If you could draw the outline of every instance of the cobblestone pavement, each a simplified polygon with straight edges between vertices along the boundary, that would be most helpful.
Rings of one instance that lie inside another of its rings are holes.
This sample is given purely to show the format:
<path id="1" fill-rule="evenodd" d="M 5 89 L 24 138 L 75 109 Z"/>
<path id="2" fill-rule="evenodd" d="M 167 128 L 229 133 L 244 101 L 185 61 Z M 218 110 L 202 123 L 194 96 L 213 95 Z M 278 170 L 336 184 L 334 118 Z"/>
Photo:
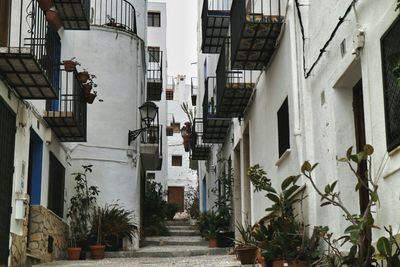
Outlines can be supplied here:
<path id="1" fill-rule="evenodd" d="M 224 256 L 216 255 L 207 255 L 203 256 L 184 257 L 162 258 L 107 258 L 103 260 L 95 261 L 91 260 L 81 261 L 59 261 L 46 264 L 34 265 L 37 267 L 57 266 L 76 267 L 94 267 L 98 266 L 127 267 L 157 267 L 226 267 L 239 267 L 240 264 L 233 255 Z"/>

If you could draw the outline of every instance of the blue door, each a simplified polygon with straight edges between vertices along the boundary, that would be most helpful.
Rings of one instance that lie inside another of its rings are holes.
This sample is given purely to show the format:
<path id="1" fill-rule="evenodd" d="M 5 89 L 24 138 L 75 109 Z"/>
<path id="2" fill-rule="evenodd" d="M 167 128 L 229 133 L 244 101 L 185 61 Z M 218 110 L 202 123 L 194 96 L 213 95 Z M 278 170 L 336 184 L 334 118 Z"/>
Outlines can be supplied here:
<path id="1" fill-rule="evenodd" d="M 40 205 L 41 191 L 42 164 L 43 160 L 43 142 L 37 134 L 31 129 L 30 139 L 29 162 L 28 185 L 28 193 L 30 197 L 32 205 Z"/>

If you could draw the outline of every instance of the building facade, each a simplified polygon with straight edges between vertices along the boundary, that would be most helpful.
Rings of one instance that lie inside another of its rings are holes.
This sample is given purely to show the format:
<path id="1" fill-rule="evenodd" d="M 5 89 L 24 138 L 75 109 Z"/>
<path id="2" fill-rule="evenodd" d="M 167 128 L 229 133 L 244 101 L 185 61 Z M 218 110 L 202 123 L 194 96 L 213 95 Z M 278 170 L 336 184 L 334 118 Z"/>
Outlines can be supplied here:
<path id="1" fill-rule="evenodd" d="M 6 1 L 0 2 L 0 139 L 0 187 L 2 203 L 0 207 L 0 266 L 23 266 L 28 263 L 43 262 L 65 258 L 69 239 L 67 213 L 70 199 L 74 192 L 74 173 L 82 171 L 81 165 L 93 164 L 93 173 L 88 174 L 88 183 L 99 187 L 98 205 L 102 206 L 116 201 L 135 214 L 136 223 L 140 225 L 140 205 L 147 171 L 161 170 L 163 159 L 161 119 L 157 115 L 150 124 L 141 116 L 139 108 L 155 94 L 161 94 L 160 79 L 149 80 L 148 70 L 149 62 L 146 54 L 147 26 L 147 1 L 95 1 L 83 0 L 76 4 L 66 4 L 61 1 Z M 78 73 L 86 70 L 92 75 L 91 88 L 86 88 Z M 139 246 L 136 239 L 133 244 L 125 243 L 123 249 L 131 249 Z M 70 60 L 80 62 L 71 66 L 61 63 Z"/>
<path id="2" fill-rule="evenodd" d="M 320 163 L 315 172 L 318 187 L 338 180 L 337 186 L 343 200 L 350 204 L 352 212 L 359 211 L 358 194 L 355 190 L 351 172 L 337 161 L 351 145 L 359 152 L 365 144 L 372 144 L 375 149 L 370 170 L 373 176 L 379 179 L 380 207 L 375 208 L 377 225 L 399 225 L 399 215 L 391 213 L 393 205 L 399 202 L 396 190 L 399 164 L 396 111 L 399 107 L 397 102 L 398 92 L 395 84 L 398 62 L 397 51 L 399 28 L 398 11 L 395 11 L 396 1 L 377 2 L 363 1 L 337 1 L 326 3 L 318 1 L 236 1 L 209 1 L 199 1 L 198 45 L 199 53 L 199 92 L 197 102 L 197 111 L 199 124 L 197 144 L 192 150 L 198 157 L 201 210 L 212 209 L 216 197 L 210 192 L 220 174 L 231 168 L 233 175 L 233 221 L 254 224 L 267 216 L 265 209 L 271 204 L 261 191 L 256 193 L 247 175 L 248 168 L 259 163 L 266 171 L 274 186 L 278 187 L 285 177 L 299 174 L 302 163 L 306 160 Z M 301 180 L 307 197 L 303 205 L 303 215 L 306 222 L 312 225 L 328 225 L 333 232 L 345 230 L 345 223 L 334 209 L 320 207 L 319 198 L 306 180 Z M 377 13 L 382 15 L 380 20 L 374 19 Z"/>

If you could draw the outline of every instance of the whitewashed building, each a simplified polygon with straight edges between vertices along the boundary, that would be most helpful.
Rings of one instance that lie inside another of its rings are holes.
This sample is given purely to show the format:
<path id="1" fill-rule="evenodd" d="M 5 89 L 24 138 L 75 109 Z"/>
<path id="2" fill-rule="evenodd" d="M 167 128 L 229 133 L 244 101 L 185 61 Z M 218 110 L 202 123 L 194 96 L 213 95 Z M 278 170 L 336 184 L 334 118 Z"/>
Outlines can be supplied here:
<path id="1" fill-rule="evenodd" d="M 37 1 L 6 1 L 0 2 L 0 140 L 0 192 L 2 203 L 0 207 L 0 266 L 22 266 L 30 262 L 64 259 L 68 240 L 68 228 L 66 214 L 73 191 L 74 182 L 72 173 L 82 170 L 81 165 L 93 164 L 93 172 L 88 177 L 90 185 L 98 185 L 101 192 L 98 201 L 99 206 L 116 201 L 135 213 L 136 223 L 140 223 L 140 202 L 146 171 L 161 169 L 163 160 L 161 123 L 157 117 L 148 127 L 142 120 L 138 108 L 150 99 L 149 94 L 161 94 L 162 85 L 158 85 L 162 79 L 152 79 L 156 87 L 149 88 L 146 57 L 147 20 L 147 1 L 134 1 L 116 0 L 111 2 L 82 0 L 77 4 L 66 4 L 56 0 L 51 5 L 38 7 Z M 97 92 L 94 104 L 88 105 L 88 94 L 83 94 L 78 72 L 85 70 L 97 76 L 93 81 L 98 85 L 91 90 Z M 81 64 L 68 71 L 60 62 L 70 59 L 77 61 Z M 52 21 L 53 11 L 57 11 L 60 20 Z M 126 244 L 125 249 L 139 246 L 136 240 L 132 245 Z"/>
<path id="2" fill-rule="evenodd" d="M 202 146 L 210 146 L 208 153 L 199 157 L 200 206 L 203 211 L 212 208 L 215 197 L 210 191 L 220 173 L 227 169 L 225 162 L 231 162 L 233 171 L 234 220 L 254 224 L 266 215 L 264 210 L 270 204 L 263 192 L 255 193 L 246 173 L 250 166 L 260 163 L 277 188 L 286 176 L 300 173 L 300 165 L 306 160 L 320 163 L 314 174 L 318 177 L 317 184 L 322 187 L 338 178 L 338 190 L 353 212 L 359 211 L 358 193 L 354 191 L 354 182 L 348 169 L 336 162 L 351 145 L 359 151 L 365 143 L 372 144 L 375 149 L 371 170 L 372 175 L 379 178 L 381 205 L 376 208 L 376 217 L 378 225 L 399 225 L 399 214 L 393 212 L 393 207 L 399 205 L 399 196 L 397 191 L 399 162 L 398 157 L 398 90 L 396 86 L 400 29 L 396 1 L 335 1 L 331 2 L 311 1 L 266 1 L 262 0 L 232 1 L 205 0 L 199 2 L 198 46 L 199 50 L 199 93 L 197 102 L 198 118 L 203 126 L 197 131 L 202 137 Z M 347 225 L 334 208 L 320 207 L 319 198 L 305 181 L 301 181 L 305 185 L 304 219 L 312 225 L 328 225 L 333 232 L 342 232 Z"/>

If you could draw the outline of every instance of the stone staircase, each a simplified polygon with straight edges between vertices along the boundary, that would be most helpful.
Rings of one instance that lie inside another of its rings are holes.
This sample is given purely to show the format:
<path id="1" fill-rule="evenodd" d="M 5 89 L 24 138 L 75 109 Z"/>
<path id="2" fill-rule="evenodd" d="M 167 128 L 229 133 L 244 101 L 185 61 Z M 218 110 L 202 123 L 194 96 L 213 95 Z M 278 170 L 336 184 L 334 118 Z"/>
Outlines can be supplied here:
<path id="1" fill-rule="evenodd" d="M 226 255 L 229 253 L 229 249 L 225 248 L 208 248 L 208 242 L 202 239 L 199 232 L 186 220 L 177 220 L 166 222 L 171 236 L 165 236 L 147 237 L 144 242 L 144 247 L 141 248 L 133 253 L 135 257 L 183 257 L 209 255 Z"/>

